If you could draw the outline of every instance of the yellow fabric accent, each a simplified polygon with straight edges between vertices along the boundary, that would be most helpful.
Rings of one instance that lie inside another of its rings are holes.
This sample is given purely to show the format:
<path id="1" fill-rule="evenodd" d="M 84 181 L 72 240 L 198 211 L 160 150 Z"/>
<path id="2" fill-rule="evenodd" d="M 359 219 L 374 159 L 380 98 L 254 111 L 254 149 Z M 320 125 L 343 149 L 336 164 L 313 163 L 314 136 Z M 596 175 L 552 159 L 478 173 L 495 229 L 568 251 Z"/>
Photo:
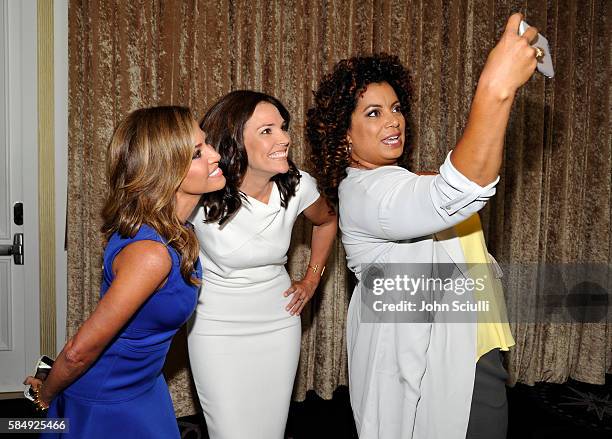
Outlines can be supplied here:
<path id="1" fill-rule="evenodd" d="M 492 262 L 489 257 L 479 216 L 477 213 L 454 227 L 456 233 L 459 238 L 463 252 L 473 278 L 478 278 L 482 276 L 485 280 L 485 290 L 474 292 L 476 300 L 489 300 L 489 311 L 478 311 L 477 342 L 477 360 L 492 349 L 497 348 L 506 351 L 515 344 L 507 319 L 507 312 L 501 282 L 490 267 Z"/>

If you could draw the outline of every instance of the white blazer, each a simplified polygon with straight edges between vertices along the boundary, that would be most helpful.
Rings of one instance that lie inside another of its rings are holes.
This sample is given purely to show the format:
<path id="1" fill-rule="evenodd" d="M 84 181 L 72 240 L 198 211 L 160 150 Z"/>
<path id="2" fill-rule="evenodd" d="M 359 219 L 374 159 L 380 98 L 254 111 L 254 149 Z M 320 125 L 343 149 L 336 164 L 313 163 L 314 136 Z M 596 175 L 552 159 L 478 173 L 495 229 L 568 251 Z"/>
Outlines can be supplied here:
<path id="1" fill-rule="evenodd" d="M 360 287 L 359 282 L 351 298 L 347 320 L 347 342 L 349 366 L 349 387 L 351 402 L 359 436 L 364 439 L 464 439 L 467 430 L 475 372 L 476 344 L 476 316 L 473 323 L 361 323 Z M 499 177 L 485 188 L 473 183 L 453 167 L 449 153 L 438 175 L 419 176 L 401 167 L 387 166 L 371 170 L 347 169 L 347 176 L 339 185 L 339 206 L 340 228 L 349 268 L 361 279 L 361 263 L 455 263 L 461 272 L 465 260 L 460 243 L 451 228 L 482 208 L 495 191 Z"/>

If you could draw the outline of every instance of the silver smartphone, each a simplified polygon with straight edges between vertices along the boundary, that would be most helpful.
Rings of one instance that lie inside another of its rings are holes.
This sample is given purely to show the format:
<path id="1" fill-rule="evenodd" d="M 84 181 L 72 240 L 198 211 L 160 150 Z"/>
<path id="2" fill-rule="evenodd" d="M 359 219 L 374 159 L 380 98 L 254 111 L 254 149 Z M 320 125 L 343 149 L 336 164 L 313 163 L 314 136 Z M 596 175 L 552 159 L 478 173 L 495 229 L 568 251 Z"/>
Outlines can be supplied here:
<path id="1" fill-rule="evenodd" d="M 47 356 L 43 355 L 38 361 L 36 365 L 34 373 L 34 377 L 44 382 L 52 368 L 54 361 Z M 30 400 L 34 402 L 35 395 L 30 385 L 27 385 L 24 391 L 24 396 Z"/>
<path id="2" fill-rule="evenodd" d="M 544 55 L 539 61 L 538 59 L 537 69 L 540 73 L 549 78 L 554 78 L 554 71 L 552 62 L 552 58 L 548 42 L 546 38 L 539 33 L 532 43 L 532 47 L 539 47 L 543 51 Z M 521 21 L 519 28 L 519 35 L 522 36 L 529 26 L 525 21 Z"/>

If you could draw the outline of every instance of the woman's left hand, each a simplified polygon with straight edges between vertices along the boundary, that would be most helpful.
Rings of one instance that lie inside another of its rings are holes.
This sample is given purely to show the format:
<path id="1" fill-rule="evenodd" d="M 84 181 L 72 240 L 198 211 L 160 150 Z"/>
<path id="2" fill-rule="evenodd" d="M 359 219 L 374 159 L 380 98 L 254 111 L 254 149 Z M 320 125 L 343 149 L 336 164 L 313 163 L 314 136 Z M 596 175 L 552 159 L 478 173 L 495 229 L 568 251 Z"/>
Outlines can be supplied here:
<path id="1" fill-rule="evenodd" d="M 27 376 L 23 383 L 25 385 L 30 385 L 32 389 L 36 392 L 41 392 L 43 383 L 43 381 L 37 378 L 31 376 Z M 44 398 L 43 395 L 39 394 L 40 408 L 48 409 L 51 401 Z"/>
<path id="2" fill-rule="evenodd" d="M 316 282 L 305 279 L 298 281 L 293 281 L 291 287 L 284 292 L 284 296 L 286 297 L 293 294 L 291 302 L 286 306 L 286 310 L 290 312 L 291 315 L 299 315 L 307 302 L 312 298 L 318 285 Z"/>
<path id="3" fill-rule="evenodd" d="M 37 378 L 35 378 L 31 376 L 27 376 L 23 383 L 25 385 L 29 385 L 31 386 L 33 390 L 38 390 L 42 387 L 43 381 Z"/>

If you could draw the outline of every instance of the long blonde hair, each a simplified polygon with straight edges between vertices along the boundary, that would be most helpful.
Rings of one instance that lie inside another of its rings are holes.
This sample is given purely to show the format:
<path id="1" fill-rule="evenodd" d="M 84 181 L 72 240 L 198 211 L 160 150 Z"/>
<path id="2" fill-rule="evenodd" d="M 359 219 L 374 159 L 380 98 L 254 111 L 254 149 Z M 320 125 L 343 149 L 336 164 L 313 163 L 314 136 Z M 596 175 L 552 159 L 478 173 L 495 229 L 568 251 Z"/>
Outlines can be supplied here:
<path id="1" fill-rule="evenodd" d="M 192 135 L 194 131 L 194 117 L 188 108 L 173 106 L 163 106 L 136 110 L 123 119 L 117 127 L 110 142 L 107 152 L 106 170 L 109 190 L 102 213 L 104 223 L 101 230 L 108 240 L 115 231 L 122 236 L 134 237 L 143 224 L 147 224 L 158 232 L 181 256 L 180 271 L 183 278 L 195 286 L 200 282 L 191 275 L 199 253 L 199 242 L 192 229 L 183 225 L 176 215 L 175 195 L 190 166 L 194 149 Z"/>

